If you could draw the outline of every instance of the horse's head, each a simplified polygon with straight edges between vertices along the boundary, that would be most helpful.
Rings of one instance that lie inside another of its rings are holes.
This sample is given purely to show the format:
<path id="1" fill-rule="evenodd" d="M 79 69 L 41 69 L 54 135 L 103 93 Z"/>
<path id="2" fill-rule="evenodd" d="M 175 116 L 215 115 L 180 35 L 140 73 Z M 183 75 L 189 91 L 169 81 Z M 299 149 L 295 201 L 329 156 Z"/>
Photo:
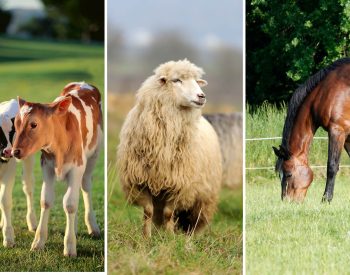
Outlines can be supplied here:
<path id="1" fill-rule="evenodd" d="M 276 163 L 276 170 L 280 175 L 282 191 L 281 196 L 282 200 L 285 198 L 291 201 L 295 201 L 302 202 L 306 195 L 308 189 L 313 179 L 313 173 L 306 160 L 298 158 L 297 156 L 293 156 L 284 146 L 280 146 L 280 150 L 273 146 L 273 149 L 278 159 Z"/>

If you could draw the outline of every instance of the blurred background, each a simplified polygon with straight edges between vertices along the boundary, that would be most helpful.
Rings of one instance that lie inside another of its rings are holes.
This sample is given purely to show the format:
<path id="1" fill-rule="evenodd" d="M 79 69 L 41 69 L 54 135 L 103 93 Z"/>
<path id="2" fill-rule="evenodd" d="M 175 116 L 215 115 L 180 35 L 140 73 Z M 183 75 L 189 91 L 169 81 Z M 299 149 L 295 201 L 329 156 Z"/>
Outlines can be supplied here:
<path id="1" fill-rule="evenodd" d="M 56 98 L 67 83 L 74 81 L 85 81 L 96 85 L 103 95 L 104 89 L 104 1 L 90 1 L 68 0 L 55 1 L 43 0 L 0 0 L 0 103 L 19 96 L 28 101 L 46 103 L 51 102 Z M 10 250 L 0 247 L 1 260 L 7 265 L 0 265 L 0 271 L 104 271 L 104 239 L 93 240 L 87 235 L 84 223 L 84 214 L 82 200 L 80 200 L 78 244 L 78 252 L 79 260 L 70 263 L 62 258 L 65 217 L 61 202 L 66 189 L 66 184 L 56 183 L 56 196 L 55 203 L 50 216 L 50 235 L 46 251 L 28 256 L 28 252 L 34 235 L 27 232 L 25 220 L 26 210 L 26 203 L 21 184 L 21 165 L 18 165 L 18 171 L 13 193 L 14 207 L 12 215 L 16 234 L 16 249 Z M 102 150 L 97 166 L 94 171 L 93 198 L 98 222 L 103 232 L 104 222 L 104 154 Z M 37 218 L 40 212 L 40 192 L 42 180 L 42 174 L 40 166 L 40 153 L 37 153 L 35 169 L 36 188 L 34 200 Z"/>
<path id="2" fill-rule="evenodd" d="M 235 1 L 225 0 L 204 2 L 199 0 L 187 1 L 182 0 L 178 1 L 172 0 L 168 1 L 156 0 L 142 2 L 135 0 L 128 1 L 109 1 L 108 6 L 108 91 L 114 93 L 120 93 L 135 92 L 140 86 L 144 79 L 152 74 L 153 70 L 160 64 L 170 60 L 188 59 L 205 70 L 206 74 L 204 78 L 208 81 L 209 85 L 205 90 L 208 95 L 208 101 L 217 104 L 229 104 L 236 110 L 242 110 L 242 1 Z"/>

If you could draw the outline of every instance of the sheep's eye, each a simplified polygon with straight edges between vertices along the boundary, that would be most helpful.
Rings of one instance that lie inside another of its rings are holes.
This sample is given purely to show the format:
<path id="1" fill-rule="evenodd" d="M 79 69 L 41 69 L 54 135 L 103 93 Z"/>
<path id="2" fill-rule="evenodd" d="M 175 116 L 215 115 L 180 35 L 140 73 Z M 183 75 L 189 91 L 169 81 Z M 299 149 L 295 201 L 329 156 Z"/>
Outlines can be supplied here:
<path id="1" fill-rule="evenodd" d="M 35 129 L 37 127 L 37 123 L 33 122 L 31 122 L 30 125 L 31 129 Z"/>
<path id="2" fill-rule="evenodd" d="M 172 82 L 177 83 L 182 83 L 182 80 L 180 79 L 173 79 Z"/>

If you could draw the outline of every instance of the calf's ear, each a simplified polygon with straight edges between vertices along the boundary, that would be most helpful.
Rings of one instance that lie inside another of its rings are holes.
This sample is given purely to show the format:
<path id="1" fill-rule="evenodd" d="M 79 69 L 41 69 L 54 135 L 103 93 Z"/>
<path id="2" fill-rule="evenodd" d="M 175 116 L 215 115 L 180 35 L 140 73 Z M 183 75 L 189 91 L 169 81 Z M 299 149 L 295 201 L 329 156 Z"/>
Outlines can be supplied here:
<path id="1" fill-rule="evenodd" d="M 196 81 L 200 87 L 203 87 L 208 85 L 208 82 L 207 81 L 202 79 L 199 79 Z"/>
<path id="2" fill-rule="evenodd" d="M 26 101 L 18 96 L 17 95 L 17 99 L 19 107 L 20 109 L 26 102 Z"/>
<path id="3" fill-rule="evenodd" d="M 72 101 L 72 99 L 71 97 L 67 97 L 57 102 L 54 106 L 55 113 L 60 114 L 65 114 L 67 111 Z"/>

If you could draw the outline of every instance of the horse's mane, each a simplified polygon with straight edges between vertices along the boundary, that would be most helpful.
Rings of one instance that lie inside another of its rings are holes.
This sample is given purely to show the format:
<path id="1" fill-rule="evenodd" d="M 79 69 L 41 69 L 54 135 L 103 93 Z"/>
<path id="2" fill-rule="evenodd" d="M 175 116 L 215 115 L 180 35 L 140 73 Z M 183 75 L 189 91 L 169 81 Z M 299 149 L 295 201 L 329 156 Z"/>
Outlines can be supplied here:
<path id="1" fill-rule="evenodd" d="M 288 105 L 287 115 L 285 121 L 282 137 L 282 146 L 285 150 L 289 151 L 289 140 L 296 116 L 298 112 L 299 108 L 306 98 L 314 89 L 329 73 L 337 68 L 342 65 L 350 63 L 350 58 L 342 58 L 337 60 L 328 66 L 320 70 L 310 77 L 301 85 L 296 89 L 291 98 Z M 276 162 L 275 168 L 276 172 L 281 172 L 281 167 L 283 160 L 282 158 L 278 158 Z"/>

